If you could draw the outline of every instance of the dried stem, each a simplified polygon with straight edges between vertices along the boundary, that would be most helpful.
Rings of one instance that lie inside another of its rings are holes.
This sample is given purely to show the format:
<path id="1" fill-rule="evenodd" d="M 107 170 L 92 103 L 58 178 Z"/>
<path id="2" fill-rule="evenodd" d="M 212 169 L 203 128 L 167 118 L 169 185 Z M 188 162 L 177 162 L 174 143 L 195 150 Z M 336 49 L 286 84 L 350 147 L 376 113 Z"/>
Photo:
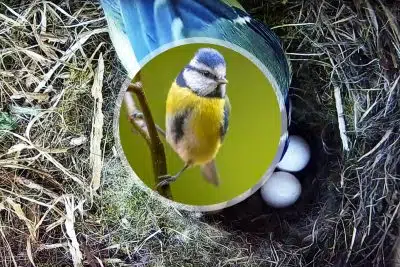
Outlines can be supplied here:
<path id="1" fill-rule="evenodd" d="M 163 144 L 158 134 L 161 129 L 157 129 L 157 127 L 152 116 L 140 79 L 140 73 L 136 77 L 138 81 L 129 85 L 125 97 L 125 102 L 127 106 L 129 114 L 129 118 L 132 124 L 139 133 L 145 140 L 150 148 L 153 165 L 153 169 L 155 182 L 156 186 L 159 182 L 159 177 L 167 175 L 167 169 L 166 158 Z M 157 191 L 163 196 L 169 199 L 172 199 L 171 189 L 169 185 L 165 185 L 157 187 Z M 144 117 L 139 119 L 137 115 L 141 113 L 134 103 L 131 93 L 135 94 L 140 105 Z"/>
<path id="2" fill-rule="evenodd" d="M 344 118 L 344 114 L 342 100 L 339 87 L 334 86 L 334 92 L 336 107 L 337 111 L 338 121 L 340 136 L 342 141 L 343 149 L 347 151 L 349 150 L 348 139 L 347 135 L 346 134 L 346 127 Z"/>

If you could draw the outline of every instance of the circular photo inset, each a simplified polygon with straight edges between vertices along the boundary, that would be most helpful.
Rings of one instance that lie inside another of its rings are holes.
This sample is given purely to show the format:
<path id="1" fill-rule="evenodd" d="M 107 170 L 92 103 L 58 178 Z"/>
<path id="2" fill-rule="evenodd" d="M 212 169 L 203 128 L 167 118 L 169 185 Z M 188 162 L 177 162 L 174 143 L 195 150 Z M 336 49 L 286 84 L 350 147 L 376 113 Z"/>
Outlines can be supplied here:
<path id="1" fill-rule="evenodd" d="M 138 178 L 149 188 L 156 191 L 162 196 L 189 209 L 204 211 L 218 210 L 230 206 L 243 200 L 259 189 L 272 173 L 281 157 L 285 140 L 281 137 L 286 134 L 286 117 L 284 101 L 264 69 L 250 56 L 224 45 L 205 43 L 192 43 L 173 47 L 157 54 L 147 61 L 128 87 L 122 89 L 119 108 L 117 112 L 116 132 L 122 158 Z"/>

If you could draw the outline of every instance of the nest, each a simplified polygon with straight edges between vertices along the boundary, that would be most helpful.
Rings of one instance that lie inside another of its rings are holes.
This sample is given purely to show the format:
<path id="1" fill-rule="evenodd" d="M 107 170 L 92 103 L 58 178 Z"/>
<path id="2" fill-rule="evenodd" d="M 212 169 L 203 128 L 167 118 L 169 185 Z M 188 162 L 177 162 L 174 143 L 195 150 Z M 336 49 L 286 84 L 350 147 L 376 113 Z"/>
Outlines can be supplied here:
<path id="1" fill-rule="evenodd" d="M 113 149 L 112 123 L 115 101 L 125 76 L 106 32 L 106 22 L 99 4 L 91 1 L 29 1 L 2 3 L 0 9 L 0 266 L 83 266 L 346 266 L 386 266 L 400 264 L 398 247 L 399 173 L 400 146 L 399 141 L 400 48 L 399 7 L 389 1 L 259 1 L 244 2 L 247 10 L 255 17 L 267 23 L 281 38 L 292 63 L 293 77 L 291 92 L 293 107 L 291 132 L 306 137 L 312 148 L 313 161 L 307 169 L 299 174 L 303 185 L 303 195 L 297 204 L 288 209 L 274 210 L 263 205 L 258 194 L 236 206 L 214 215 L 206 215 L 175 210 L 144 193 L 128 177 Z"/>

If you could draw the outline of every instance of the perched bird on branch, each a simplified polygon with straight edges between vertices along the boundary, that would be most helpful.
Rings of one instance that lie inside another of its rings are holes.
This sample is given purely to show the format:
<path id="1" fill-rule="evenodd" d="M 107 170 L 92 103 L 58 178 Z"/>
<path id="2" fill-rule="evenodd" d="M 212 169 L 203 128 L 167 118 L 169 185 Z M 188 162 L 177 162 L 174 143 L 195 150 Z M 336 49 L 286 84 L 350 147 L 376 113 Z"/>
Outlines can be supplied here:
<path id="1" fill-rule="evenodd" d="M 209 48 L 201 48 L 197 52 L 192 60 L 182 69 L 173 83 L 168 94 L 166 105 L 166 140 L 185 163 L 183 169 L 173 176 L 163 177 L 161 184 L 169 183 L 175 181 L 183 171 L 192 166 L 200 165 L 203 176 L 209 182 L 215 185 L 219 185 L 219 177 L 215 162 L 215 158 L 223 141 L 228 129 L 230 112 L 231 108 L 226 91 L 227 81 L 226 76 L 227 66 L 224 58 L 217 50 Z"/>

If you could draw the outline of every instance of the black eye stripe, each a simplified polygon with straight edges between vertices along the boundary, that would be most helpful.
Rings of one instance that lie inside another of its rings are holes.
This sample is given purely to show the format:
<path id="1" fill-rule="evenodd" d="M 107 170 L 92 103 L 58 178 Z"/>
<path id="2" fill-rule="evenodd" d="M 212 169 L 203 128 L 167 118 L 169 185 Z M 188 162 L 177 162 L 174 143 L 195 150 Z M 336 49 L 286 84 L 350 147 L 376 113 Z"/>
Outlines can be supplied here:
<path id="1" fill-rule="evenodd" d="M 209 72 L 207 71 L 203 71 L 201 72 L 204 76 L 209 77 L 214 76 Z"/>
<path id="2" fill-rule="evenodd" d="M 185 67 L 188 69 L 190 69 L 198 72 L 204 76 L 212 79 L 217 80 L 217 76 L 210 72 L 206 70 L 204 70 L 188 65 Z"/>

